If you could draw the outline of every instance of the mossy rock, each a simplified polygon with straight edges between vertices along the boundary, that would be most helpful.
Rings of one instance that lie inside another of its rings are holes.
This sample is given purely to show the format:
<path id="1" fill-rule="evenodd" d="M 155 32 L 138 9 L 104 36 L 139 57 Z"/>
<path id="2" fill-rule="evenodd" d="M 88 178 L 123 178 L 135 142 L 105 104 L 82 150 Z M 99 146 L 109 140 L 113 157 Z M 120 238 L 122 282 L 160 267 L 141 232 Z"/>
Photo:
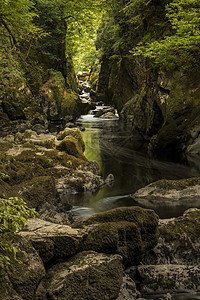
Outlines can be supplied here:
<path id="1" fill-rule="evenodd" d="M 72 227 L 79 228 L 84 228 L 88 230 L 88 234 L 85 238 L 82 247 L 83 251 L 89 249 L 100 252 L 109 253 L 116 253 L 122 255 L 124 264 L 136 263 L 142 256 L 147 251 L 151 249 L 156 245 L 158 238 L 157 230 L 158 224 L 158 217 L 154 211 L 143 209 L 139 207 L 131 207 L 127 208 L 119 208 L 92 216 L 86 219 L 81 220 L 74 223 Z"/>
<path id="2" fill-rule="evenodd" d="M 194 177 L 190 178 L 177 180 L 167 180 L 165 179 L 159 180 L 150 184 L 153 188 L 154 186 L 156 187 L 167 190 L 173 190 L 171 189 L 181 190 L 185 189 L 185 188 L 197 185 L 200 185 L 200 177 Z"/>
<path id="3" fill-rule="evenodd" d="M 10 235 L 8 239 L 12 240 L 12 245 L 18 249 L 16 256 L 17 260 L 15 260 L 12 252 L 7 252 L 6 254 L 10 259 L 10 263 L 7 267 L 5 271 L 0 278 L 0 291 L 2 299 L 8 300 L 12 299 L 17 300 L 27 300 L 34 299 L 34 295 L 36 290 L 39 283 L 46 273 L 42 261 L 37 252 L 33 247 L 30 242 L 23 238 L 19 236 L 15 235 Z"/>
<path id="4" fill-rule="evenodd" d="M 70 129 L 72 128 L 65 128 L 63 131 L 59 132 L 58 136 L 57 137 L 58 140 L 62 140 L 67 136 L 71 136 L 75 138 L 78 142 L 80 146 L 83 151 L 85 150 L 85 144 L 83 140 L 82 134 L 80 130 L 81 129 L 76 128 Z"/>
<path id="5" fill-rule="evenodd" d="M 179 240 L 179 237 L 184 236 L 185 236 L 185 241 L 190 240 L 194 242 L 199 239 L 200 225 L 200 210 L 198 209 L 188 209 L 181 217 L 177 218 L 172 222 L 168 222 L 166 225 L 160 226 L 160 232 L 161 236 L 165 238 L 165 240 L 169 242 L 175 240 Z"/>
<path id="6" fill-rule="evenodd" d="M 36 299 L 57 299 L 80 300 L 84 299 L 97 300 L 116 299 L 119 293 L 123 277 L 123 267 L 121 261 L 121 257 L 118 255 L 106 255 L 101 253 L 97 253 L 93 251 L 86 251 L 79 253 L 67 261 L 56 264 L 48 270 L 47 275 L 42 281 L 36 295 Z"/>
<path id="7" fill-rule="evenodd" d="M 72 155 L 76 157 L 83 157 L 83 152 L 77 140 L 72 136 L 67 136 L 56 146 L 57 150 L 66 152 L 68 154 Z"/>

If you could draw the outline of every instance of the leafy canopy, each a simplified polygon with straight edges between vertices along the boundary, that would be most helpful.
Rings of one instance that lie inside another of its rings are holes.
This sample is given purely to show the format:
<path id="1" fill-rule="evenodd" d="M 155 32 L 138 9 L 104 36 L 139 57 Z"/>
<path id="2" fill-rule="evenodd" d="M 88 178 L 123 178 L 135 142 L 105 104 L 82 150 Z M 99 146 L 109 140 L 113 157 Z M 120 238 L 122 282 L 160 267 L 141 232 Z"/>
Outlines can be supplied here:
<path id="1" fill-rule="evenodd" d="M 171 66 L 179 64 L 183 64 L 187 63 L 187 61 L 192 59 L 193 55 L 198 51 L 200 44 L 200 0 L 175 0 L 166 5 L 166 16 L 171 26 L 170 34 L 167 35 L 160 39 L 156 40 L 152 42 L 141 43 L 131 52 L 135 55 L 139 55 L 142 54 L 147 57 L 154 60 L 155 64 L 167 66 L 171 62 Z"/>

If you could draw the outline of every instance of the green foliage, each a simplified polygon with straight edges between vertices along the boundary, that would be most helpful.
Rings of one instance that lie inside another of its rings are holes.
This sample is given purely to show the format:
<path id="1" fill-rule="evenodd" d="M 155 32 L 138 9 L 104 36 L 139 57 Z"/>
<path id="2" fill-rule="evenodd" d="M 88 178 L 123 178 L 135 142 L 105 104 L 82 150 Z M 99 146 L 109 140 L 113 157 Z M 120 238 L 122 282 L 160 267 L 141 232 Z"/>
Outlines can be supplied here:
<path id="1" fill-rule="evenodd" d="M 17 45 L 20 41 L 25 39 L 26 41 L 31 39 L 37 36 L 38 38 L 42 31 L 35 25 L 33 21 L 37 16 L 34 11 L 34 2 L 30 0 L 0 0 L 0 33 L 4 33 L 6 37 L 10 40 L 11 46 Z"/>
<path id="2" fill-rule="evenodd" d="M 10 260 L 9 255 L 10 252 L 15 259 L 16 259 L 17 248 L 12 245 L 11 234 L 22 229 L 25 223 L 28 218 L 34 218 L 39 216 L 37 212 L 33 209 L 28 208 L 25 202 L 21 198 L 17 197 L 13 197 L 6 199 L 0 198 L 0 269 L 3 269 L 5 263 L 9 263 Z"/>
<path id="3" fill-rule="evenodd" d="M 200 2 L 197 0 L 173 0 L 170 4 L 166 5 L 166 16 L 170 23 L 171 27 L 170 34 L 165 35 L 163 38 L 153 41 L 149 41 L 145 43 L 140 43 L 137 47 L 133 49 L 132 53 L 135 55 L 143 55 L 152 59 L 156 64 L 170 68 L 177 67 L 175 66 L 185 65 L 193 61 L 196 54 L 199 53 L 200 37 L 200 24 L 199 20 L 200 14 Z"/>

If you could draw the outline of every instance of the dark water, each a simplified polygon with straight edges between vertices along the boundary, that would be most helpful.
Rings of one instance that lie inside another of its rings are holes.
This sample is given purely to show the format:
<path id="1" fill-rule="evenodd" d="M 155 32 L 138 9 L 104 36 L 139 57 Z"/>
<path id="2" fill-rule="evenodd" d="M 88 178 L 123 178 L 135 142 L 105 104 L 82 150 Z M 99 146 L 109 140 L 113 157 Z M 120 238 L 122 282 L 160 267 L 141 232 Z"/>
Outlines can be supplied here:
<path id="1" fill-rule="evenodd" d="M 139 142 L 131 139 L 131 131 L 125 124 L 118 120 L 108 120 L 95 118 L 91 115 L 87 115 L 78 120 L 78 123 L 83 125 L 86 129 L 83 135 L 86 146 L 85 155 L 90 161 L 97 161 L 100 167 L 101 174 L 105 180 L 108 174 L 113 174 L 115 178 L 113 186 L 106 186 L 95 195 L 88 193 L 81 195 L 76 195 L 73 200 L 73 205 L 80 206 L 74 208 L 75 215 L 81 214 L 84 216 L 118 207 L 139 205 L 129 196 L 140 188 L 154 181 L 161 179 L 177 179 L 200 176 L 199 168 L 200 162 L 194 159 L 182 159 L 174 153 L 169 157 L 162 155 L 162 159 L 152 158 L 144 152 L 134 150 L 135 143 Z M 181 215 L 188 207 L 180 205 L 160 207 L 155 209 L 161 218 L 167 218 Z"/>

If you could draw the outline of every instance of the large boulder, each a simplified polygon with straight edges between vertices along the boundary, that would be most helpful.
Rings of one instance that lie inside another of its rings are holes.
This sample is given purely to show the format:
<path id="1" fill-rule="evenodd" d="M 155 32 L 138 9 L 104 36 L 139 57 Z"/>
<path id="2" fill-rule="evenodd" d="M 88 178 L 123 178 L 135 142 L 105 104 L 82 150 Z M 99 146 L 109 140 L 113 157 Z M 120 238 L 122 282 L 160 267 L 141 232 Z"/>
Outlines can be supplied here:
<path id="1" fill-rule="evenodd" d="M 144 253 L 154 247 L 157 242 L 157 233 L 158 217 L 153 211 L 144 209 L 137 207 L 131 207 L 127 208 L 118 208 L 92 216 L 86 219 L 78 221 L 73 224 L 73 228 L 83 228 L 86 232 L 81 248 L 84 250 L 93 250 L 99 252 L 110 253 L 114 253 L 122 255 L 125 264 L 136 263 Z"/>
<path id="2" fill-rule="evenodd" d="M 200 210 L 191 208 L 184 213 L 181 217 L 164 220 L 160 220 L 159 225 L 159 229 L 160 237 L 158 243 L 151 253 L 145 259 L 145 263 L 154 264 L 165 264 L 169 263 L 174 264 L 198 265 L 200 262 L 199 248 L 200 242 L 199 232 L 200 230 Z"/>
<path id="3" fill-rule="evenodd" d="M 176 206 L 183 206 L 187 208 L 192 207 L 200 207 L 200 177 L 195 177 L 193 178 L 184 179 L 178 180 L 165 180 L 165 179 L 154 182 L 140 189 L 135 193 L 132 196 L 134 200 L 144 207 L 148 207 L 154 209 L 159 207 Z"/>
<path id="4" fill-rule="evenodd" d="M 68 261 L 57 264 L 47 271 L 47 275 L 41 283 L 38 289 L 36 299 L 39 300 L 55 299 L 60 300 L 66 299 L 71 300 L 79 300 L 84 299 L 97 300 L 116 299 L 119 293 L 120 287 L 122 283 L 123 269 L 120 255 L 107 255 L 90 251 L 81 253 L 76 255 Z"/>
<path id="5" fill-rule="evenodd" d="M 57 149 L 61 151 L 63 151 L 70 155 L 75 156 L 75 157 L 84 159 L 82 149 L 79 145 L 78 141 L 72 136 L 67 136 L 57 145 Z"/>
<path id="6" fill-rule="evenodd" d="M 82 240 L 82 233 L 80 230 L 71 228 L 70 226 L 57 224 L 41 220 L 42 219 L 31 219 L 27 221 L 26 225 L 23 230 L 18 234 L 21 236 L 29 240 L 38 252 L 44 263 L 48 263 L 50 260 L 63 258 L 70 257 L 76 253 L 77 253 L 80 248 L 80 244 Z"/>
<path id="7" fill-rule="evenodd" d="M 11 253 L 6 254 L 10 256 L 10 263 L 3 272 L 1 280 L 0 289 L 0 298 L 3 300 L 8 300 L 12 299 L 17 300 L 30 300 L 34 299 L 35 292 L 41 280 L 45 275 L 45 270 L 42 261 L 37 252 L 27 240 L 19 236 L 12 236 L 12 244 L 18 249 L 17 256 L 17 260 L 14 259 Z"/>

